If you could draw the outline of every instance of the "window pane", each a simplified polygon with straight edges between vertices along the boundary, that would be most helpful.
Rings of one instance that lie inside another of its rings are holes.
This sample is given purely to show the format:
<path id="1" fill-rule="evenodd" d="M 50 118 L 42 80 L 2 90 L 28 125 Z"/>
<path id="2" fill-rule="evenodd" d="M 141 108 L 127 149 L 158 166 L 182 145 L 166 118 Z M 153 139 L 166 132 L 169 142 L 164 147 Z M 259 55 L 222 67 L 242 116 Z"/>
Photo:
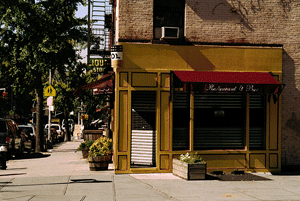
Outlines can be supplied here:
<path id="1" fill-rule="evenodd" d="M 188 150 L 189 148 L 189 118 L 190 120 L 189 103 L 190 99 L 189 97 L 189 93 L 185 92 L 176 92 L 174 93 L 173 102 L 173 150 Z"/>
<path id="2" fill-rule="evenodd" d="M 250 125 L 249 138 L 249 148 L 252 150 L 265 149 L 265 123 L 265 96 L 263 95 L 258 95 L 250 94 L 250 109 L 249 114 L 250 118 L 249 127 Z"/>
<path id="3" fill-rule="evenodd" d="M 167 26 L 174 27 L 178 27 L 183 28 L 184 18 L 185 1 L 183 0 L 155 0 L 154 5 L 154 26 L 157 27 Z"/>
<path id="4" fill-rule="evenodd" d="M 195 93 L 194 106 L 194 149 L 197 150 L 220 149 L 244 149 L 245 123 L 245 103 L 244 98 L 242 94 L 219 94 Z"/>

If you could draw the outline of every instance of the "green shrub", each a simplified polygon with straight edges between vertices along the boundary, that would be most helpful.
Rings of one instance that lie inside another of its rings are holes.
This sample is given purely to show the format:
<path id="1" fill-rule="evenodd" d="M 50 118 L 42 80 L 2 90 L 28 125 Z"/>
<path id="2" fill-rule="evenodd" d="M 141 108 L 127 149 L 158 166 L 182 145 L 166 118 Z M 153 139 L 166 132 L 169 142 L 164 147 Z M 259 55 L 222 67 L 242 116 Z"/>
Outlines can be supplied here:
<path id="1" fill-rule="evenodd" d="M 89 141 L 85 141 L 80 144 L 76 151 L 83 151 L 81 150 L 85 149 L 89 150 L 90 146 L 95 142 L 95 140 L 91 140 Z"/>
<path id="2" fill-rule="evenodd" d="M 110 139 L 106 137 L 102 136 L 94 142 L 91 146 L 89 150 L 89 155 L 90 157 L 101 156 L 106 156 L 111 154 L 112 152 L 112 139 Z"/>
<path id="3" fill-rule="evenodd" d="M 197 152 L 195 153 L 190 153 L 192 154 L 186 153 L 185 155 L 181 154 L 180 156 L 180 160 L 181 162 L 190 163 L 201 163 L 205 162 L 200 155 L 197 154 Z"/>

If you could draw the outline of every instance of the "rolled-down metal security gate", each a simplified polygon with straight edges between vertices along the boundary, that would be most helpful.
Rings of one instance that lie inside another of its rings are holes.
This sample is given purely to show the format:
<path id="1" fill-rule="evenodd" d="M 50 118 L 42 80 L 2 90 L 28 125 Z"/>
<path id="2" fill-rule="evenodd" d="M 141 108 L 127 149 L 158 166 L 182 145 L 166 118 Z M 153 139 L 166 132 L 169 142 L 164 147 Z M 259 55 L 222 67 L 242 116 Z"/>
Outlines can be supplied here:
<path id="1" fill-rule="evenodd" d="M 155 130 L 156 116 L 156 92 L 152 91 L 132 91 L 132 121 L 131 144 L 131 166 L 155 166 L 156 156 L 156 134 Z"/>

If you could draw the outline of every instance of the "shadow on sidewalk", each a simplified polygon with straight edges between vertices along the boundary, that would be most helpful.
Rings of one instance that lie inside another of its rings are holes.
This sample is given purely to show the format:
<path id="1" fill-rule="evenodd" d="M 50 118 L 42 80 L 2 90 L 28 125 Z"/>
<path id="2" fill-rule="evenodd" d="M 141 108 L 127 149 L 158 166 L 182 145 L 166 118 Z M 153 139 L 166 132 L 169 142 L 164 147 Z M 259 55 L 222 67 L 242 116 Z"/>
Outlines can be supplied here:
<path id="1" fill-rule="evenodd" d="M 18 160 L 31 159 L 35 159 L 48 157 L 52 154 L 37 153 L 30 153 L 32 154 L 27 154 L 19 158 L 13 157 L 15 158 L 9 159 L 12 160 Z"/>
<path id="2" fill-rule="evenodd" d="M 271 179 L 270 179 L 256 175 L 249 173 L 237 174 L 225 173 L 221 174 L 217 174 L 207 173 L 206 176 L 206 180 L 211 180 L 228 181 L 271 181 Z"/>
<path id="3" fill-rule="evenodd" d="M 89 183 L 104 183 L 113 182 L 111 181 L 104 181 L 106 180 L 101 181 L 94 179 L 71 179 L 71 181 L 67 182 L 56 183 L 52 183 L 36 184 L 26 184 L 18 185 L 8 184 L 4 186 L 7 187 L 12 187 L 29 186 L 41 186 L 46 185 L 44 186 L 49 185 L 59 185 L 72 184 Z"/>

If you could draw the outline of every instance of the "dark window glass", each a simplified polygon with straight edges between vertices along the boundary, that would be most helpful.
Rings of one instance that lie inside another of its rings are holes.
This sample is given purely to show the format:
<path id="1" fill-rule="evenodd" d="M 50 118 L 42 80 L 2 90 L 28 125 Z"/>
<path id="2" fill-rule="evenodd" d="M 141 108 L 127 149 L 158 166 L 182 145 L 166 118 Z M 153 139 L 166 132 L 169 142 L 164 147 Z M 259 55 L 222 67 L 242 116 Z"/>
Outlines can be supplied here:
<path id="1" fill-rule="evenodd" d="M 184 24 L 184 18 L 185 0 L 155 0 L 154 3 L 154 26 L 157 27 L 161 27 L 165 26 L 172 27 L 178 27 L 183 28 Z"/>
<path id="2" fill-rule="evenodd" d="M 186 92 L 176 92 L 174 93 L 173 102 L 173 150 L 188 150 L 189 148 L 189 129 L 190 111 L 190 107 L 189 103 L 190 101 L 190 97 L 189 99 L 190 94 Z"/>
<path id="3" fill-rule="evenodd" d="M 263 95 L 258 95 L 250 94 L 250 109 L 249 114 L 250 118 L 249 127 L 250 127 L 249 132 L 249 146 L 250 150 L 261 150 L 265 149 L 265 127 L 266 123 L 265 108 L 265 96 Z"/>
<path id="4" fill-rule="evenodd" d="M 225 149 L 243 149 L 245 145 L 245 112 L 246 114 L 244 96 L 241 94 L 221 94 L 195 93 L 194 104 L 194 149 L 197 150 Z"/>

